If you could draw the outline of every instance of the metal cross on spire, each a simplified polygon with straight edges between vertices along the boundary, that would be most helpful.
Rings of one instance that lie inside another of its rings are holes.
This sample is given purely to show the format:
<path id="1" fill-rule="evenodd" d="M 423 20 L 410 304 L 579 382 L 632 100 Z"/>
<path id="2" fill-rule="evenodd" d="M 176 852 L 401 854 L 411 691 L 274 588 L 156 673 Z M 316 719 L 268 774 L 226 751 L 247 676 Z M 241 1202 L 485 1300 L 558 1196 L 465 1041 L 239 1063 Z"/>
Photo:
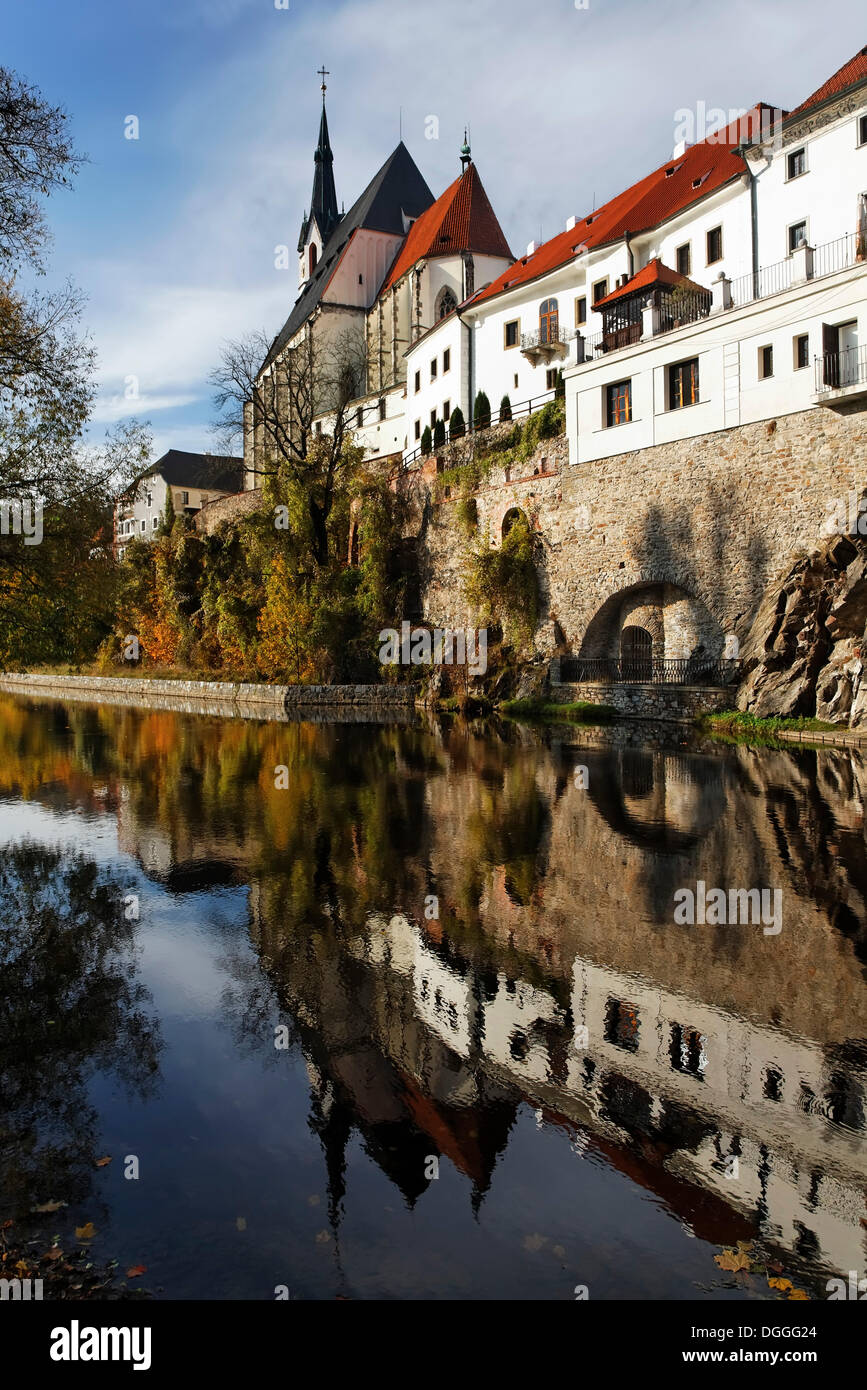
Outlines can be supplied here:
<path id="1" fill-rule="evenodd" d="M 326 90 L 327 90 L 326 77 L 330 75 L 329 71 L 325 69 L 323 64 L 323 67 L 318 72 L 322 79 L 321 88 L 323 99 L 323 103 L 324 105 Z"/>

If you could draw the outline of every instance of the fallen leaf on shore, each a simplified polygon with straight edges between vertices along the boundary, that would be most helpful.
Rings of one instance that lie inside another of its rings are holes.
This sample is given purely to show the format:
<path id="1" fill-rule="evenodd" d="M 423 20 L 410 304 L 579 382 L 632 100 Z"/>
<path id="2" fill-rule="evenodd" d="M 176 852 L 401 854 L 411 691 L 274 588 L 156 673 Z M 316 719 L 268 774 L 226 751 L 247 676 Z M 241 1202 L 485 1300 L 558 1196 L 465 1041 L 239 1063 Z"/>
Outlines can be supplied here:
<path id="1" fill-rule="evenodd" d="M 112 1160 L 112 1156 L 105 1156 L 96 1160 L 95 1161 L 95 1167 L 101 1168 L 109 1164 Z"/>
<path id="2" fill-rule="evenodd" d="M 59 1201 L 50 1201 L 34 1207 L 32 1210 L 34 1214 L 49 1214 L 54 1213 L 68 1205 L 67 1203 Z"/>
<path id="3" fill-rule="evenodd" d="M 136 1278 L 146 1273 L 147 1267 L 143 1265 L 136 1265 L 129 1268 L 126 1272 L 128 1278 Z"/>
<path id="4" fill-rule="evenodd" d="M 789 1295 L 789 1301 L 809 1301 L 809 1295 L 802 1289 L 795 1288 Z"/>
<path id="5" fill-rule="evenodd" d="M 787 1292 L 793 1289 L 792 1281 L 782 1278 L 772 1278 L 768 1280 L 769 1286 L 782 1292 Z"/>
<path id="6" fill-rule="evenodd" d="M 96 1234 L 96 1230 L 92 1222 L 88 1221 L 84 1225 L 75 1228 L 75 1234 L 77 1239 L 87 1241 L 93 1239 Z"/>

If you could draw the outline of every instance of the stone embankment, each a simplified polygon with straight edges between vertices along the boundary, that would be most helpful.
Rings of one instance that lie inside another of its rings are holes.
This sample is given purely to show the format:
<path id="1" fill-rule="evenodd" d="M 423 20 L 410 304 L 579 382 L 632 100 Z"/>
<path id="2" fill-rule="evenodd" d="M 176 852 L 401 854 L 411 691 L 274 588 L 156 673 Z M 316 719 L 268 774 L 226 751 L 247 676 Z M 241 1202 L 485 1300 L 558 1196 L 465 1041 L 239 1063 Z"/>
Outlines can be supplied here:
<path id="1" fill-rule="evenodd" d="M 51 696 L 150 708 L 170 708 L 225 714 L 246 714 L 261 718 L 275 718 L 296 710 L 325 709 L 344 712 L 373 712 L 412 711 L 418 692 L 414 685 L 297 686 L 120 677 L 97 677 L 11 673 L 0 676 L 0 690 L 16 693 Z"/>

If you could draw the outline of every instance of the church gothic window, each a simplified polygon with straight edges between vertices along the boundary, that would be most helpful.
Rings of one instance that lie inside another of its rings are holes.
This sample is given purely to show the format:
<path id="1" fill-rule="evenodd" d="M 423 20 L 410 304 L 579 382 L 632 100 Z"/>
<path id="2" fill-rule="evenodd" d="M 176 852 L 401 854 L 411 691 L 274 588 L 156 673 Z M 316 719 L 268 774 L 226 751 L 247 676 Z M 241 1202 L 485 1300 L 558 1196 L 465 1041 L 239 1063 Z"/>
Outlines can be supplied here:
<path id="1" fill-rule="evenodd" d="M 437 299 L 436 316 L 437 321 L 441 320 L 446 317 L 457 308 L 457 302 L 456 297 L 450 289 L 446 287 L 441 290 Z"/>

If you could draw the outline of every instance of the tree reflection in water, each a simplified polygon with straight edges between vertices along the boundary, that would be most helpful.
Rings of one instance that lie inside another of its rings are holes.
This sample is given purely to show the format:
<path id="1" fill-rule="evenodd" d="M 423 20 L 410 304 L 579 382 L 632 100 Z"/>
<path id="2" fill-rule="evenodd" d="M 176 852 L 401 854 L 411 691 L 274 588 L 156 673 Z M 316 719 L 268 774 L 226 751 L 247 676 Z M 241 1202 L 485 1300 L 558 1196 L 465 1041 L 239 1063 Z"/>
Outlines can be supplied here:
<path id="1" fill-rule="evenodd" d="M 125 918 L 123 883 L 117 875 L 99 868 L 92 859 L 28 842 L 5 847 L 0 854 L 0 1164 L 3 1214 L 17 1220 L 48 1200 L 78 1204 L 90 1196 L 99 1139 L 97 1112 L 88 1100 L 88 1083 L 96 1073 L 110 1074 L 132 1093 L 145 1097 L 155 1087 L 161 1043 L 157 1023 L 148 1011 L 149 996 L 138 981 L 133 951 L 135 923 Z"/>

